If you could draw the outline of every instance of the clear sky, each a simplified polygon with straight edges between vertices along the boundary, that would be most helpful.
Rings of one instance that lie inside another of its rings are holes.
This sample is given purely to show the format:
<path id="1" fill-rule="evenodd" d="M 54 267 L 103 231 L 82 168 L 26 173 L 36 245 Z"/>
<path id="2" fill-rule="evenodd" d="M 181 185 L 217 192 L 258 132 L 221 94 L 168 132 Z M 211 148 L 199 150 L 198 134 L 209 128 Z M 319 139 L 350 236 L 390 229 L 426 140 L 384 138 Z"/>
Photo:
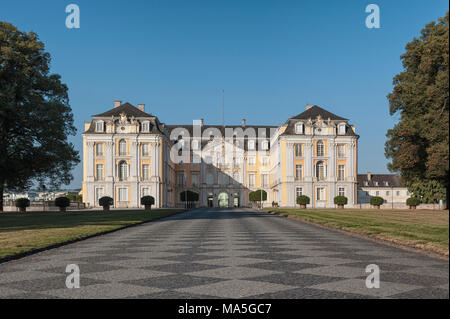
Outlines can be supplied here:
<path id="1" fill-rule="evenodd" d="M 304 111 L 306 103 L 318 105 L 340 116 L 349 118 L 359 134 L 359 172 L 387 173 L 384 145 L 386 131 L 394 125 L 396 119 L 390 116 L 386 96 L 392 89 L 392 77 L 402 70 L 400 58 L 406 44 L 419 34 L 424 25 L 444 15 L 448 9 L 448 0 L 395 0 L 295 1 L 173 0 L 144 1 L 0 0 L 0 19 L 14 24 L 21 30 L 36 32 L 52 57 L 52 72 L 59 73 L 69 88 L 70 100 L 79 134 L 71 139 L 81 153 L 83 124 L 90 116 L 112 108 L 114 100 L 127 101 L 135 105 L 145 103 L 148 111 L 158 116 L 162 122 L 170 124 L 191 124 L 193 119 L 204 118 L 206 124 L 222 124 L 221 89 L 225 90 L 225 124 L 239 124 L 242 118 L 246 118 L 249 125 L 280 125 L 290 117 Z M 68 29 L 65 25 L 66 16 L 65 7 L 72 3 L 79 5 L 81 17 L 81 29 Z M 381 29 L 369 29 L 365 27 L 366 6 L 373 3 L 380 7 Z M 70 187 L 81 187 L 82 170 L 80 165 L 74 171 L 74 180 Z"/>

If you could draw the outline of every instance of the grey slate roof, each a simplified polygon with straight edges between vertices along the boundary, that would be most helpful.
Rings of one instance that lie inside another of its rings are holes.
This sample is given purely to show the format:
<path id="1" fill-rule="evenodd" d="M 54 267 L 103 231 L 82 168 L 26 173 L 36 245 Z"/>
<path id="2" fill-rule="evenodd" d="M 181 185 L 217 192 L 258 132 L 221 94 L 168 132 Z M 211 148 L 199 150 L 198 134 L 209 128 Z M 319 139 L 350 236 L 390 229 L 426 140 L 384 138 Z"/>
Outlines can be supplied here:
<path id="1" fill-rule="evenodd" d="M 326 120 L 329 118 L 332 120 L 337 120 L 348 121 L 348 119 L 338 116 L 316 105 L 314 105 L 305 111 L 295 116 L 290 118 L 291 119 L 304 119 L 306 120 L 312 118 L 310 119 L 315 119 L 319 114 L 322 118 L 322 119 Z"/>
<path id="2" fill-rule="evenodd" d="M 369 182 L 367 174 L 358 174 L 357 178 L 358 186 L 361 187 L 378 187 L 382 188 L 389 187 L 406 187 L 405 184 L 400 175 L 396 174 L 371 174 L 371 178 Z M 386 181 L 388 184 L 387 186 L 385 183 Z"/>
<path id="3" fill-rule="evenodd" d="M 103 117 L 120 116 L 121 113 L 124 113 L 129 116 L 140 117 L 154 117 L 151 114 L 144 112 L 127 102 L 121 105 L 106 112 L 92 116 L 95 117 Z"/>

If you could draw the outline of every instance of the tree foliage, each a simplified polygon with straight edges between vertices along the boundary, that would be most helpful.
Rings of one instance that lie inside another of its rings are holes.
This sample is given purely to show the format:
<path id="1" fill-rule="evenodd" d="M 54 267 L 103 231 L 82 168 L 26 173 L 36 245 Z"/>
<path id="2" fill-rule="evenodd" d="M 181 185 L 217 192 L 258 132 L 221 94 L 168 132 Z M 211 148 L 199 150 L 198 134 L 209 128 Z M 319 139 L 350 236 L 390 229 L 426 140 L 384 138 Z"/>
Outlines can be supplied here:
<path id="1" fill-rule="evenodd" d="M 400 115 L 399 122 L 391 129 L 387 133 L 388 140 L 385 146 L 386 157 L 392 159 L 388 166 L 391 171 L 400 172 L 405 182 L 410 184 L 420 182 L 427 186 L 433 186 L 429 181 L 435 181 L 448 191 L 449 165 L 449 48 L 449 12 L 446 16 L 426 25 L 419 38 L 415 38 L 406 45 L 406 51 L 401 57 L 403 63 L 404 71 L 394 77 L 393 83 L 394 87 L 393 92 L 388 95 L 391 115 Z"/>
<path id="2" fill-rule="evenodd" d="M 0 177 L 0 212 L 3 208 L 3 192 L 5 188 L 11 190 L 22 190 L 28 188 L 36 181 L 40 184 L 46 184 L 56 188 L 62 183 L 67 184 L 72 180 L 71 170 L 79 161 L 78 153 L 72 143 L 68 142 L 68 136 L 75 135 L 76 130 L 73 124 L 73 117 L 69 103 L 67 86 L 61 82 L 59 75 L 50 73 L 50 54 L 44 51 L 44 44 L 38 40 L 38 36 L 32 32 L 27 33 L 20 31 L 10 23 L 0 21 Z"/>
<path id="3" fill-rule="evenodd" d="M 267 199 L 267 192 L 263 190 L 258 190 L 249 193 L 249 201 L 254 202 L 266 201 Z"/>
<path id="4" fill-rule="evenodd" d="M 155 204 L 155 200 L 153 196 L 143 196 L 141 199 L 141 205 L 150 205 L 150 206 Z"/>
<path id="5" fill-rule="evenodd" d="M 347 205 L 348 201 L 347 197 L 343 196 L 338 196 L 334 197 L 334 204 L 339 205 Z"/>
<path id="6" fill-rule="evenodd" d="M 108 207 L 113 205 L 113 198 L 112 198 L 108 196 L 104 196 L 99 199 L 99 205 L 103 207 Z"/>
<path id="7" fill-rule="evenodd" d="M 304 195 L 299 195 L 301 196 L 297 196 L 296 200 L 297 204 L 302 205 L 308 205 L 310 202 L 310 198 L 308 196 Z"/>
<path id="8" fill-rule="evenodd" d="M 372 196 L 374 197 L 370 197 L 370 204 L 373 206 L 380 206 L 384 203 L 384 199 L 382 197 L 376 196 Z"/>
<path id="9" fill-rule="evenodd" d="M 180 193 L 180 200 L 184 202 L 197 202 L 199 199 L 199 194 L 195 192 L 188 190 Z"/>
<path id="10" fill-rule="evenodd" d="M 406 205 L 414 207 L 418 206 L 420 203 L 420 199 L 416 197 L 411 197 L 406 200 Z"/>
<path id="11" fill-rule="evenodd" d="M 67 197 L 63 196 L 55 199 L 55 206 L 62 208 L 69 207 L 70 205 L 70 199 Z"/>
<path id="12" fill-rule="evenodd" d="M 407 185 L 409 192 L 420 199 L 422 203 L 426 203 L 431 204 L 437 203 L 441 199 L 446 199 L 446 190 L 442 182 L 435 180 L 413 180 L 408 182 L 407 181 Z"/>

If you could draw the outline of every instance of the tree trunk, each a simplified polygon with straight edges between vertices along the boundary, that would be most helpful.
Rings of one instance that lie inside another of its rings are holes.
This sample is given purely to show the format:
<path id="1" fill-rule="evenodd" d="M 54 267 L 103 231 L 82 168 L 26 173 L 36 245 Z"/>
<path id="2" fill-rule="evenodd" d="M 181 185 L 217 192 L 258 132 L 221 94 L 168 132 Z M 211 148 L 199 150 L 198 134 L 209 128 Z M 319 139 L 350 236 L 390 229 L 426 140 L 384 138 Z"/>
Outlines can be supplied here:
<path id="1" fill-rule="evenodd" d="M 0 213 L 4 212 L 3 211 L 3 200 L 4 196 L 3 191 L 4 193 L 4 187 L 3 183 L 0 183 Z"/>

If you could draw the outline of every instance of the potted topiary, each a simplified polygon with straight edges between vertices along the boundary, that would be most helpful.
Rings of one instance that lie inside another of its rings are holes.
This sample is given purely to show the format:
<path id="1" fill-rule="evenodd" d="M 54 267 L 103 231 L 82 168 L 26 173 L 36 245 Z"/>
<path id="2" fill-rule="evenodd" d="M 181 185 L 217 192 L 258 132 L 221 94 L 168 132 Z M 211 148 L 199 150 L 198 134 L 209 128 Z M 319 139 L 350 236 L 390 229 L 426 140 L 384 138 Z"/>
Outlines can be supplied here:
<path id="1" fill-rule="evenodd" d="M 334 198 L 334 202 L 338 207 L 338 209 L 344 209 L 344 204 L 345 206 L 348 202 L 348 199 L 344 196 L 337 196 Z"/>
<path id="2" fill-rule="evenodd" d="M 68 197 L 62 196 L 64 197 L 59 197 L 55 199 L 55 206 L 59 207 L 60 208 L 60 212 L 65 212 L 67 207 L 71 206 L 70 205 L 70 199 Z"/>
<path id="3" fill-rule="evenodd" d="M 417 208 L 416 207 L 420 204 L 420 199 L 416 197 L 411 197 L 407 199 L 406 204 L 410 207 L 408 208 L 413 210 Z"/>
<path id="4" fill-rule="evenodd" d="M 15 206 L 18 207 L 20 212 L 26 212 L 26 208 L 30 206 L 30 200 L 27 198 L 19 198 L 15 200 Z"/>
<path id="5" fill-rule="evenodd" d="M 99 205 L 102 206 L 104 211 L 109 211 L 111 205 L 112 206 L 113 204 L 113 199 L 110 197 L 106 196 L 99 198 Z"/>
<path id="6" fill-rule="evenodd" d="M 143 205 L 145 206 L 145 210 L 151 210 L 151 206 L 154 205 L 155 201 L 154 197 L 150 196 L 143 196 L 141 199 L 141 205 Z"/>
<path id="7" fill-rule="evenodd" d="M 381 197 L 375 196 L 370 198 L 370 204 L 376 209 L 380 209 L 380 206 L 384 203 L 384 199 Z"/>
<path id="8" fill-rule="evenodd" d="M 305 209 L 308 204 L 310 203 L 310 199 L 309 197 L 305 195 L 300 195 L 302 196 L 298 196 L 296 200 L 297 204 L 299 204 L 301 209 Z"/>

